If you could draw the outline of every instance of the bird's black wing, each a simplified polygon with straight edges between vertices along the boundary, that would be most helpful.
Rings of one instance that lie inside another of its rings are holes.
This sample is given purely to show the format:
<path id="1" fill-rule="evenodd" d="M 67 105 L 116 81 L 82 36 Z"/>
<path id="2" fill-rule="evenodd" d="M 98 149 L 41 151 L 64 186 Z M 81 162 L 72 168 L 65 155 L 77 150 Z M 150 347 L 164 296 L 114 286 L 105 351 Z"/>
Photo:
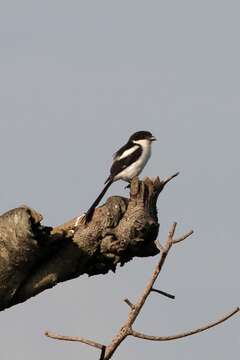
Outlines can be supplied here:
<path id="1" fill-rule="evenodd" d="M 113 158 L 114 160 L 121 156 L 124 152 L 125 151 L 129 149 L 129 148 L 133 146 L 132 143 L 127 142 L 124 146 L 122 146 L 115 154 L 114 152 Z"/>
<path id="2" fill-rule="evenodd" d="M 110 170 L 110 175 L 106 181 L 105 183 L 106 183 L 111 180 L 112 181 L 116 175 L 136 161 L 138 160 L 142 153 L 142 148 L 141 146 L 137 146 L 135 151 L 123 158 L 118 160 L 117 157 L 116 157 L 114 161 Z M 129 148 L 125 148 L 121 153 L 121 156 L 125 150 Z M 118 153 L 117 156 L 120 156 L 118 151 Z M 122 148 L 119 150 L 120 151 Z"/>
<path id="3" fill-rule="evenodd" d="M 105 182 L 105 186 L 100 194 L 88 210 L 86 214 L 85 215 L 86 222 L 90 222 L 96 207 L 99 203 L 114 180 L 114 177 L 133 163 L 138 160 L 142 153 L 142 148 L 140 145 L 133 145 L 125 144 L 116 154 L 115 159 L 110 170 L 110 175 L 106 181 Z M 124 151 L 127 151 L 127 155 L 124 157 L 120 159 L 117 158 L 124 155 Z M 130 151 L 132 150 L 129 155 L 128 149 Z M 136 148 L 132 149 L 133 146 Z"/>

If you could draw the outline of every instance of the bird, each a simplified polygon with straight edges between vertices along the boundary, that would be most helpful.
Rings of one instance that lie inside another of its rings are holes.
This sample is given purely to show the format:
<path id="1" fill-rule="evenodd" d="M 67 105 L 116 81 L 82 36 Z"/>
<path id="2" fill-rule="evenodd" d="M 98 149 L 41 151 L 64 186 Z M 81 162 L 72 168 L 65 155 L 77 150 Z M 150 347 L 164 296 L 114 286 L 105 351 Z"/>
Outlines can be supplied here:
<path id="1" fill-rule="evenodd" d="M 129 137 L 127 143 L 120 148 L 113 156 L 113 161 L 112 165 L 110 169 L 110 174 L 106 180 L 104 184 L 105 185 L 103 189 L 97 198 L 85 214 L 85 224 L 91 221 L 94 211 L 97 206 L 113 182 L 120 180 L 124 180 L 130 183 L 132 178 L 139 175 L 145 166 L 151 155 L 151 145 L 153 141 L 157 141 L 150 131 L 137 131 Z"/>

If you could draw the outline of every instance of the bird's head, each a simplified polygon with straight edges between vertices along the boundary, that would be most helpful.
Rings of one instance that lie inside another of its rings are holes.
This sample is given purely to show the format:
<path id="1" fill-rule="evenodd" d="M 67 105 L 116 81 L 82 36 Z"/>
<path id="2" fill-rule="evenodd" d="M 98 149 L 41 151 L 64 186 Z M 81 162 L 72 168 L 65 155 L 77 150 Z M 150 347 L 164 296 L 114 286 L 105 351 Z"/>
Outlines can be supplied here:
<path id="1" fill-rule="evenodd" d="M 129 139 L 129 142 L 140 144 L 143 143 L 150 143 L 154 141 L 156 141 L 156 139 L 152 134 L 151 132 L 147 131 L 137 131 L 139 132 L 135 132 Z"/>

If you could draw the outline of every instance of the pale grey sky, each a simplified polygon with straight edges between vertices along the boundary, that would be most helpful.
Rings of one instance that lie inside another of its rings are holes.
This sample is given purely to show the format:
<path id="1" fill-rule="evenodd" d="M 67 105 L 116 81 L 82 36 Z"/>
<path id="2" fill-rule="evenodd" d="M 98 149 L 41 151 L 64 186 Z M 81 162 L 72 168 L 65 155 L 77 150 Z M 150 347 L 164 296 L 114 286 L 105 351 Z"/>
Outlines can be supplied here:
<path id="1" fill-rule="evenodd" d="M 159 287 L 176 294 L 175 302 L 152 294 L 136 324 L 137 330 L 157 335 L 166 335 L 198 326 L 227 312 L 238 305 L 240 300 L 239 267 L 240 239 L 238 229 L 240 168 L 239 164 L 240 98 L 239 1 L 168 1 L 93 1 L 2 1 L 0 3 L 0 151 L 2 156 L 0 197 L 2 212 L 24 203 L 35 208 L 45 216 L 45 224 L 57 225 L 85 210 L 98 194 L 107 175 L 113 153 L 135 130 L 150 130 L 159 140 L 154 145 L 152 157 L 142 176 L 166 176 L 178 170 L 182 173 L 161 195 L 158 203 L 161 226 L 160 241 L 164 238 L 172 221 L 179 221 L 179 234 L 193 227 L 195 233 L 191 240 L 173 250 L 158 281 Z M 46 329 L 70 335 L 80 335 L 107 343 L 127 316 L 128 309 L 122 300 L 127 295 L 133 302 L 144 287 L 158 258 L 136 259 L 113 274 L 89 278 L 85 276 L 60 285 L 26 302 L 0 314 L 0 360 L 57 359 L 98 359 L 98 352 L 84 345 L 59 342 L 45 338 L 43 334 Z M 211 331 L 187 339 L 166 343 L 154 343 L 131 339 L 122 344 L 114 358 L 127 360 L 163 358 L 167 360 L 237 359 L 240 351 L 240 323 L 237 317 Z M 124 184 L 119 182 L 113 185 L 108 194 L 127 194 L 123 189 Z"/>

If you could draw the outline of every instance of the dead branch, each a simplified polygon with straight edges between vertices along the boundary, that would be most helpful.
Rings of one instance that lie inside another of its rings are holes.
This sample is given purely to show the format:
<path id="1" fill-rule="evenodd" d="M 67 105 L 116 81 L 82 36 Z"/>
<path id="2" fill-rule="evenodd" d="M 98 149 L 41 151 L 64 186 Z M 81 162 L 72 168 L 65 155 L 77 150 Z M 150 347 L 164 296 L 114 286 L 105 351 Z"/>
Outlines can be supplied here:
<path id="1" fill-rule="evenodd" d="M 124 301 L 132 310 L 134 307 L 134 306 L 130 301 L 129 299 L 125 298 Z"/>
<path id="2" fill-rule="evenodd" d="M 158 177 L 153 179 L 147 178 L 140 182 L 136 177 L 132 180 L 130 190 L 130 198 L 116 196 L 110 197 L 104 205 L 97 208 L 91 222 L 86 225 L 82 220 L 82 214 L 62 225 L 53 228 L 42 225 L 42 216 L 32 209 L 24 206 L 11 210 L 0 216 L 0 311 L 24 301 L 61 282 L 86 274 L 90 276 L 115 271 L 118 264 L 123 265 L 135 257 L 155 256 L 159 251 L 155 243 L 158 233 L 159 227 L 156 204 L 159 195 L 167 183 L 178 174 L 161 181 Z"/>
<path id="3" fill-rule="evenodd" d="M 155 292 L 169 298 L 174 299 L 175 299 L 175 296 L 167 292 L 153 288 L 150 290 L 153 292 Z"/>
<path id="4" fill-rule="evenodd" d="M 193 330 L 170 336 L 151 336 L 135 331 L 132 327 L 136 319 L 143 307 L 148 297 L 152 291 L 156 291 L 153 286 L 163 266 L 167 256 L 172 246 L 173 245 L 183 241 L 189 237 L 193 232 L 192 230 L 177 239 L 174 239 L 177 223 L 174 223 L 170 228 L 166 242 L 161 247 L 160 259 L 153 273 L 142 294 L 136 304 L 132 304 L 128 299 L 123 300 L 129 305 L 131 310 L 128 315 L 128 319 L 118 332 L 114 337 L 108 346 L 97 344 L 97 347 L 101 349 L 101 355 L 100 360 L 109 360 L 122 342 L 127 336 L 131 336 L 147 340 L 158 341 L 166 341 L 178 339 L 199 333 L 209 329 L 225 321 L 240 311 L 239 307 L 232 311 L 218 320 Z M 91 341 L 81 340 L 84 338 L 78 337 L 67 337 L 46 332 L 45 334 L 50 337 L 62 340 L 78 341 L 86 343 Z"/>
<path id="5" fill-rule="evenodd" d="M 61 340 L 75 342 L 80 342 L 99 349 L 102 350 L 102 348 L 105 346 L 101 344 L 91 340 L 86 339 L 82 337 L 76 336 L 77 337 L 67 336 L 58 335 L 52 332 L 46 331 L 45 334 L 46 336 L 57 340 Z"/>
<path id="6" fill-rule="evenodd" d="M 240 311 L 240 310 L 239 306 L 229 313 L 225 315 L 219 319 L 208 324 L 193 330 L 188 331 L 179 333 L 179 334 L 168 336 L 154 336 L 148 335 L 132 330 L 132 331 L 131 335 L 135 337 L 147 340 L 158 341 L 167 341 L 174 340 L 190 336 L 207 330 L 220 324 L 224 322 Z"/>
<path id="7" fill-rule="evenodd" d="M 58 340 L 70 341 L 71 342 L 80 342 L 96 348 L 101 350 L 100 359 L 98 360 L 104 360 L 105 353 L 106 349 L 106 346 L 91 340 L 86 339 L 82 337 L 78 337 L 64 336 L 58 335 L 52 332 L 50 332 L 46 331 L 45 334 L 47 337 Z"/>
<path id="8" fill-rule="evenodd" d="M 180 237 L 172 242 L 174 243 L 172 244 L 176 244 L 183 241 L 189 237 L 193 234 L 193 230 L 190 231 L 181 237 Z"/>

